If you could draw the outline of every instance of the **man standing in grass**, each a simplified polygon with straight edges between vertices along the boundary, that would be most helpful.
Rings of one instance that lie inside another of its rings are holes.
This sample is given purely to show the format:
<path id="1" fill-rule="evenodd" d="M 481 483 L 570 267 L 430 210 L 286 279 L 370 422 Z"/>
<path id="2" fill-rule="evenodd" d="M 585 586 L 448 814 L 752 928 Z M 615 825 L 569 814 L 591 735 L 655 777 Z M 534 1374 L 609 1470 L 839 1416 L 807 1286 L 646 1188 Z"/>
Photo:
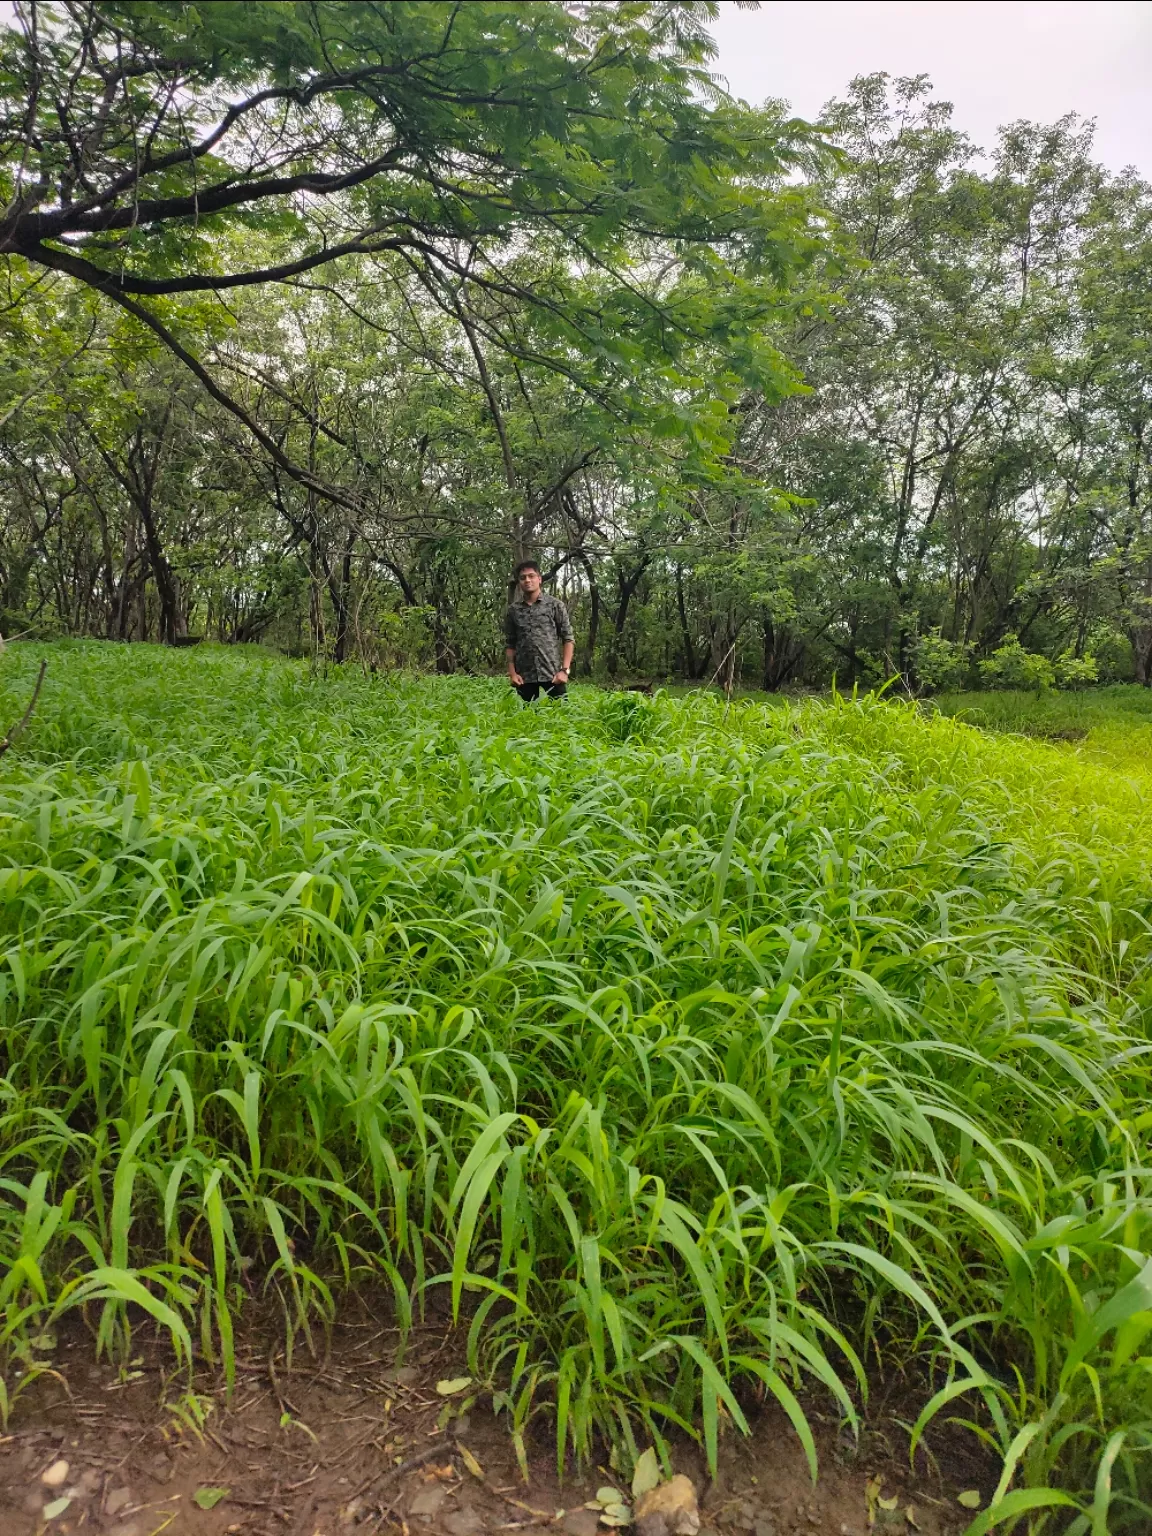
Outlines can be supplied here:
<path id="1" fill-rule="evenodd" d="M 507 610 L 505 621 L 507 671 L 510 682 L 525 702 L 534 702 L 543 689 L 552 699 L 565 697 L 574 649 L 573 631 L 566 608 L 558 599 L 542 591 L 542 575 L 535 561 L 525 560 L 516 567 L 517 597 Z"/>

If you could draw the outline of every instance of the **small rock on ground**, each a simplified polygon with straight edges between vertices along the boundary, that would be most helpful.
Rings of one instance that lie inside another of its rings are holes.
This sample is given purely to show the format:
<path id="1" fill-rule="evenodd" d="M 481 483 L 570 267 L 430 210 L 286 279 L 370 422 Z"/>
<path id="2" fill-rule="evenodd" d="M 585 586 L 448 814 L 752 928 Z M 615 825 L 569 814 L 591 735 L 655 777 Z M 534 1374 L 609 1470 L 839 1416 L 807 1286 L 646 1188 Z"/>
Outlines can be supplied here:
<path id="1" fill-rule="evenodd" d="M 110 1491 L 106 1503 L 106 1513 L 110 1516 L 114 1516 L 129 1505 L 132 1501 L 132 1494 L 130 1488 L 126 1486 L 122 1486 Z"/>
<path id="2" fill-rule="evenodd" d="M 421 1488 L 410 1501 L 408 1507 L 409 1515 L 419 1518 L 430 1519 L 436 1516 L 446 1496 L 446 1490 L 442 1485 L 434 1483 Z"/>
<path id="3" fill-rule="evenodd" d="M 441 1518 L 439 1525 L 450 1536 L 478 1536 L 484 1529 L 484 1521 L 472 1507 L 465 1507 Z"/>
<path id="4" fill-rule="evenodd" d="M 700 1528 L 700 1521 L 695 1490 L 691 1480 L 682 1474 L 678 1474 L 643 1494 L 635 1505 L 634 1518 L 636 1536 L 696 1536 Z"/>
<path id="5" fill-rule="evenodd" d="M 577 1509 L 568 1512 L 564 1517 L 562 1523 L 562 1529 L 566 1536 L 596 1536 L 599 1524 L 599 1515 L 595 1510 Z"/>

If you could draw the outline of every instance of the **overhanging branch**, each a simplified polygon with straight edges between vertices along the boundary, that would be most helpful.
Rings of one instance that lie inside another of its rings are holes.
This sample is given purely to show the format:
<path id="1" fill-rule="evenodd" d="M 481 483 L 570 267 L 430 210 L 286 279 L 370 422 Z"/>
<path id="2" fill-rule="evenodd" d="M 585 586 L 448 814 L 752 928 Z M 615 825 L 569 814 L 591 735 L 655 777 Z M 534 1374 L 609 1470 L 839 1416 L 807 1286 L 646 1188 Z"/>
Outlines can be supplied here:
<path id="1" fill-rule="evenodd" d="M 195 376 L 210 396 L 246 428 L 269 456 L 292 480 L 326 500 L 359 517 L 362 509 L 358 501 L 295 463 L 244 407 L 240 402 L 223 390 L 198 358 L 184 347 L 168 328 L 150 311 L 123 293 L 114 289 L 102 288 L 109 298 L 147 327 Z"/>
<path id="2" fill-rule="evenodd" d="M 202 291 L 220 291 L 288 279 L 350 254 L 374 254 L 403 249 L 412 243 L 409 236 L 396 236 L 381 240 L 374 237 L 380 232 L 374 229 L 347 241 L 293 261 L 266 268 L 225 275 L 193 274 L 180 278 L 157 279 L 137 277 L 130 273 L 109 272 L 73 252 L 40 243 L 20 248 L 19 252 L 26 260 L 66 274 L 109 295 L 116 293 L 156 297 Z"/>

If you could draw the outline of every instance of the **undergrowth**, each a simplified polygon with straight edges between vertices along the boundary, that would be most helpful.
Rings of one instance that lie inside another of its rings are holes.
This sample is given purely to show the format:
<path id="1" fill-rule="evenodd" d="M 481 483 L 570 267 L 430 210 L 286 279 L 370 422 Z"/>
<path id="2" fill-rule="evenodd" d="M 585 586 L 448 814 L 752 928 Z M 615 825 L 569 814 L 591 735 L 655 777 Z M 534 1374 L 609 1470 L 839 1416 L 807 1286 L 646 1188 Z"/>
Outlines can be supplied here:
<path id="1" fill-rule="evenodd" d="M 385 1277 L 402 1324 L 438 1290 L 466 1320 L 471 1372 L 492 1391 L 519 1448 L 534 1417 L 553 1426 L 558 1457 L 587 1457 L 602 1432 L 627 1456 L 677 1423 L 715 1449 L 756 1391 L 776 1397 L 816 1462 L 799 1389 L 827 1391 L 852 1423 L 874 1362 L 916 1361 L 929 1382 L 912 1447 L 932 1420 L 961 1419 L 1004 1459 L 997 1500 L 971 1530 L 1016 1518 L 1074 1533 L 1147 1530 L 1152 1513 L 1152 1120 L 1149 1057 L 1152 820 L 1136 781 L 1066 749 L 986 733 L 904 703 L 842 699 L 780 707 L 575 691 L 566 704 L 523 708 L 497 681 L 328 675 L 256 652 L 57 646 L 32 728 L 0 764 L 0 1042 L 1 1410 L 50 1360 L 36 1346 L 64 1310 L 85 1306 L 102 1350 L 127 1358 L 132 1328 L 150 1315 L 185 1364 L 198 1354 L 232 1372 L 234 1318 L 253 1288 L 281 1297 L 290 1336 L 332 1317 L 344 1285 Z M 19 715 L 39 656 L 13 646 L 2 663 L 0 707 Z"/>
<path id="2" fill-rule="evenodd" d="M 1099 761 L 1137 778 L 1146 794 L 1152 791 L 1152 689 L 1131 685 L 1114 685 L 1080 691 L 989 692 L 943 695 L 933 701 L 931 707 L 986 730 L 1000 731 L 1074 745 L 1081 759 Z"/>

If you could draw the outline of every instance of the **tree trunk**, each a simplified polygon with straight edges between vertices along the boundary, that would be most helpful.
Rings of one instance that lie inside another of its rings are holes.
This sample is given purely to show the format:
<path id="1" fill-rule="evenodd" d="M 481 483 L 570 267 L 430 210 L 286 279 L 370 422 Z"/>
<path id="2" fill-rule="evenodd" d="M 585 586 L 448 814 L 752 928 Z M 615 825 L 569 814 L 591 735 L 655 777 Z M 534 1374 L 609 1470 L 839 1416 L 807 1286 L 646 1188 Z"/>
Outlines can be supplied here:
<path id="1" fill-rule="evenodd" d="M 1132 635 L 1135 681 L 1143 687 L 1152 687 L 1152 627 L 1145 627 L 1142 632 Z"/>
<path id="2" fill-rule="evenodd" d="M 172 570 L 160 539 L 153 511 L 150 484 L 147 493 L 140 498 L 139 509 L 145 536 L 145 544 L 160 606 L 160 638 L 162 642 L 171 645 L 187 634 L 187 623 L 181 604 L 178 580 Z"/>
<path id="3" fill-rule="evenodd" d="M 649 563 L 650 556 L 644 555 L 634 572 L 627 576 L 617 569 L 618 599 L 614 617 L 613 632 L 606 663 L 608 675 L 614 678 L 617 674 L 624 631 L 631 600 Z"/>
<path id="4" fill-rule="evenodd" d="M 601 600 L 594 568 L 590 559 L 583 550 L 578 550 L 577 555 L 585 571 L 588 580 L 590 609 L 587 647 L 581 662 L 581 673 L 587 677 L 592 675 L 601 611 Z"/>
<path id="5" fill-rule="evenodd" d="M 709 678 L 730 689 L 734 673 L 735 654 L 740 632 L 732 612 L 728 611 L 714 626 L 711 637 L 709 661 Z"/>
<path id="6" fill-rule="evenodd" d="M 313 550 L 313 558 L 310 562 L 309 581 L 309 625 L 311 653 L 314 661 L 323 655 L 326 647 L 326 633 L 323 606 L 323 589 L 321 573 L 316 566 Z"/>
<path id="7" fill-rule="evenodd" d="M 155 513 L 155 493 L 160 465 L 166 442 L 172 406 L 170 402 L 158 424 L 137 425 L 132 435 L 124 464 L 101 445 L 96 444 L 107 467 L 125 491 L 143 529 L 145 553 L 156 588 L 159 605 L 159 639 L 171 645 L 187 634 L 187 625 L 177 578 L 166 556 Z M 126 559 L 122 580 L 126 579 L 129 563 L 126 545 Z M 145 623 L 143 606 L 141 612 L 142 629 Z M 130 527 L 130 540 L 135 532 Z"/>
<path id="8" fill-rule="evenodd" d="M 794 677 L 804 657 L 809 641 L 802 636 L 797 636 L 785 625 L 778 628 L 773 624 L 770 616 L 764 618 L 763 687 L 765 691 L 775 692 Z"/>
<path id="9" fill-rule="evenodd" d="M 356 535 L 348 529 L 338 577 L 329 571 L 328 576 L 329 589 L 333 605 L 336 630 L 333 652 L 333 660 L 341 665 L 346 658 L 350 625 L 350 610 L 349 603 L 352 561 Z"/>
<path id="10" fill-rule="evenodd" d="M 770 615 L 766 613 L 763 618 L 763 651 L 762 684 L 764 691 L 775 691 L 775 629 Z"/>
<path id="11" fill-rule="evenodd" d="M 682 568 L 678 563 L 675 568 L 675 584 L 677 608 L 681 633 L 683 672 L 691 680 L 699 677 L 698 663 L 688 623 L 685 597 L 683 585 L 683 573 Z"/>

